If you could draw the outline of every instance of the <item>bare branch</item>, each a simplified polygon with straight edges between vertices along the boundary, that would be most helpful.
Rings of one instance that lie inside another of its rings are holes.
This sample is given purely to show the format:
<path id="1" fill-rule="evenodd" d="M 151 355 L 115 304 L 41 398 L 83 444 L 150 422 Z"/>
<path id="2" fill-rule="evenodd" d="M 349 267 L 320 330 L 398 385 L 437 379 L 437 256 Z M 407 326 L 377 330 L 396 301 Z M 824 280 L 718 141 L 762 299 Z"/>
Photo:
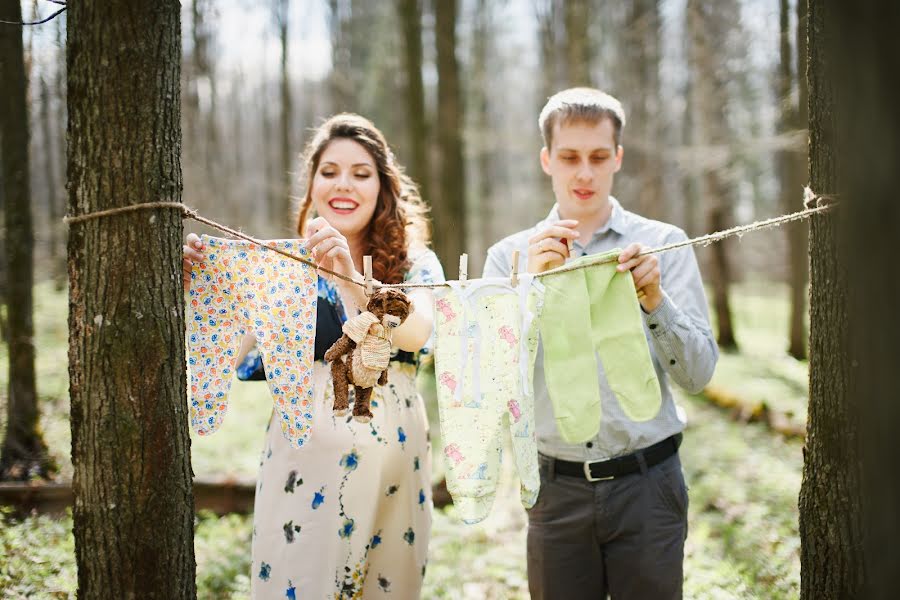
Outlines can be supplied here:
<path id="1" fill-rule="evenodd" d="M 66 10 L 65 2 L 58 0 L 48 0 L 54 3 L 63 5 L 63 7 L 46 18 L 38 21 L 30 22 L 16 22 L 10 21 L 0 20 L 0 24 L 14 25 L 27 26 L 37 25 L 42 24 L 48 22 Z"/>

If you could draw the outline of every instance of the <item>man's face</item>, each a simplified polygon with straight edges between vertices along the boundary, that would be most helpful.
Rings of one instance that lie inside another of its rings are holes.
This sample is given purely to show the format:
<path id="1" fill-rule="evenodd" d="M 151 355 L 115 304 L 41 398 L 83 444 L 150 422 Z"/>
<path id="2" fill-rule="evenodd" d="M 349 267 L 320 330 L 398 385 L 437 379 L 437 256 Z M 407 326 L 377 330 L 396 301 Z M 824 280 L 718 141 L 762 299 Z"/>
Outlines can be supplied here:
<path id="1" fill-rule="evenodd" d="M 566 123 L 557 123 L 554 128 L 550 150 L 543 148 L 540 155 L 542 169 L 551 177 L 553 190 L 561 213 L 565 218 L 577 219 L 593 214 L 607 206 L 614 175 L 622 167 L 622 148 L 615 145 L 614 138 L 614 125 L 610 119 L 605 118 L 598 122 L 575 121 Z"/>

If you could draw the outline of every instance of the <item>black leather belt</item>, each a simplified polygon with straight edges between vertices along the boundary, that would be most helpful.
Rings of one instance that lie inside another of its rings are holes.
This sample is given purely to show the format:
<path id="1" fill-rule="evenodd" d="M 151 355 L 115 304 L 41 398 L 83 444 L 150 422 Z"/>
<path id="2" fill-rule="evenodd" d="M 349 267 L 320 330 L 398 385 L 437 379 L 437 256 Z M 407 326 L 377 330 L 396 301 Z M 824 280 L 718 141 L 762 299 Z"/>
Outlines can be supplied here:
<path id="1" fill-rule="evenodd" d="M 660 463 L 673 455 L 677 452 L 682 440 L 682 434 L 678 433 L 655 444 L 631 454 L 601 461 L 593 461 L 575 462 L 545 457 L 553 461 L 553 473 L 582 478 L 592 482 L 610 480 L 641 471 L 639 456 L 641 454 L 648 468 Z"/>

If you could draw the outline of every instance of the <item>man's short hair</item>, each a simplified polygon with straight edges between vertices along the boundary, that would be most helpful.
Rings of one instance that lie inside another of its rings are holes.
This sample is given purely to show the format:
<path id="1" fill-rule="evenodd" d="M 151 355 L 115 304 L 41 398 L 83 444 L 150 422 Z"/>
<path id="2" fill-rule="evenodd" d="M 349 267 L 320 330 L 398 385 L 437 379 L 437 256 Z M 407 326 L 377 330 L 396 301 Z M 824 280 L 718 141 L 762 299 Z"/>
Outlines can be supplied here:
<path id="1" fill-rule="evenodd" d="M 551 147 L 553 130 L 556 123 L 586 122 L 591 123 L 598 123 L 606 118 L 610 119 L 614 127 L 614 141 L 617 147 L 621 145 L 622 130 L 626 122 L 624 110 L 619 100 L 597 89 L 584 87 L 577 87 L 563 90 L 550 97 L 540 114 L 538 122 L 545 146 L 549 151 Z"/>

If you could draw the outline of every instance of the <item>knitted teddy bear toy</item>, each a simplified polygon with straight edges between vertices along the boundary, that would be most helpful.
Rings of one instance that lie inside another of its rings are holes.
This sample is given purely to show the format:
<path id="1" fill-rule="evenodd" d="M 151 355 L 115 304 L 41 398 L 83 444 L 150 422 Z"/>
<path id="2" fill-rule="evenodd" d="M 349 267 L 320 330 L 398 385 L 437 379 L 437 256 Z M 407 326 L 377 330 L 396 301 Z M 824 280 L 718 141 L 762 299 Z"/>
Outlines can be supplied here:
<path id="1" fill-rule="evenodd" d="M 353 416 L 358 422 L 369 422 L 373 416 L 370 410 L 370 401 L 374 385 L 385 385 L 388 378 L 387 369 L 391 353 L 391 331 L 402 324 L 411 312 L 410 300 L 403 292 L 392 288 L 382 288 L 375 292 L 368 301 L 366 311 L 347 321 L 342 328 L 343 334 L 324 355 L 325 360 L 331 363 L 334 393 L 333 409 L 338 416 L 346 415 L 349 407 L 349 386 L 353 384 L 355 393 Z"/>

